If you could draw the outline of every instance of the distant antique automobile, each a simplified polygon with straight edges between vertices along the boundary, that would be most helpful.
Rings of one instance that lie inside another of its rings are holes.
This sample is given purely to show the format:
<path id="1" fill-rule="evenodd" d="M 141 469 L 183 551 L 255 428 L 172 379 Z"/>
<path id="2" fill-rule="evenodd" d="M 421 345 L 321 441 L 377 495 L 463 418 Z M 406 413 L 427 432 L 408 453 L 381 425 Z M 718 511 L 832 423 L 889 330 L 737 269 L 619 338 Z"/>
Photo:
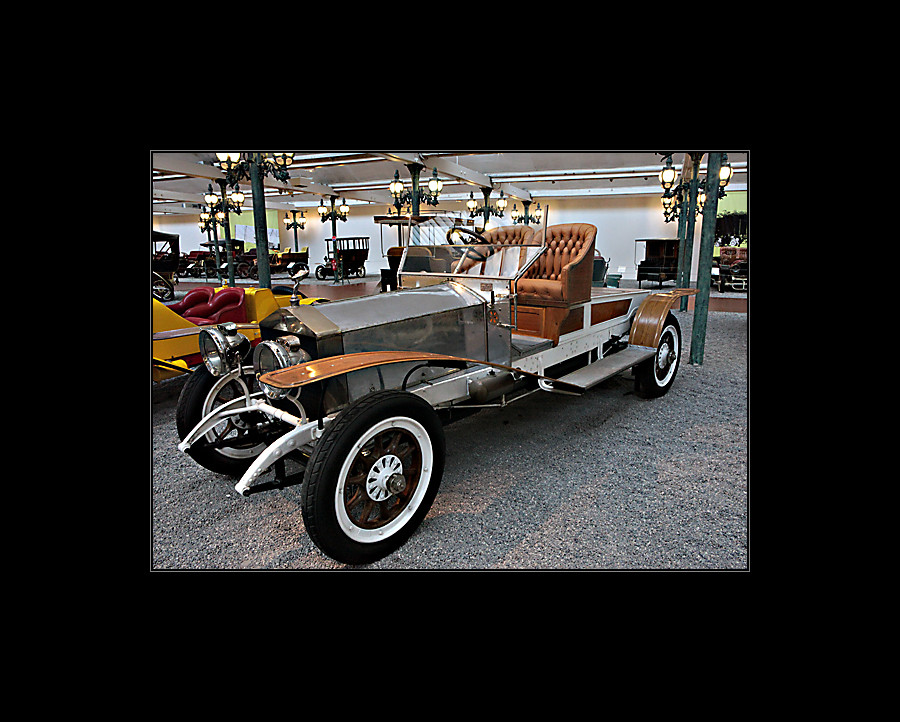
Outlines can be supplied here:
<path id="1" fill-rule="evenodd" d="M 219 473 L 241 477 L 235 488 L 242 496 L 269 485 L 259 478 L 273 466 L 276 484 L 285 482 L 285 457 L 304 465 L 301 510 L 307 534 L 324 554 L 346 564 L 368 564 L 397 550 L 421 523 L 437 494 L 445 463 L 444 422 L 456 414 L 505 405 L 535 393 L 581 394 L 608 378 L 633 367 L 637 394 L 649 398 L 663 396 L 672 386 L 680 362 L 681 332 L 671 306 L 696 290 L 677 289 L 656 294 L 640 289 L 591 287 L 596 228 L 588 224 L 566 224 L 535 230 L 526 226 L 499 228 L 482 234 L 459 228 L 465 242 L 404 249 L 399 268 L 400 290 L 316 306 L 281 307 L 259 323 L 262 340 L 251 353 L 247 339 L 231 324 L 202 330 L 198 343 L 206 365 L 191 377 L 199 392 L 185 384 L 176 413 L 180 447 L 202 466 Z M 202 373 L 215 380 L 201 384 Z M 405 262 L 415 258 L 415 272 Z"/>
<path id="2" fill-rule="evenodd" d="M 197 346 L 198 335 L 205 328 L 232 322 L 245 334 L 253 346 L 260 340 L 259 320 L 268 316 L 278 307 L 288 305 L 292 299 L 292 292 L 297 294 L 297 304 L 313 304 L 327 301 L 320 298 L 308 298 L 298 291 L 296 282 L 293 289 L 277 286 L 272 289 L 259 288 L 198 286 L 193 288 L 177 303 L 162 304 L 154 294 L 151 319 L 152 337 L 152 380 L 157 382 L 190 372 L 191 368 L 204 364 Z M 300 278 L 308 274 L 308 270 L 302 269 Z"/>
<path id="3" fill-rule="evenodd" d="M 714 257 L 711 273 L 711 283 L 720 293 L 727 290 L 742 291 L 748 290 L 748 252 L 746 247 L 728 246 L 722 246 L 715 249 L 718 253 Z"/>
<path id="4" fill-rule="evenodd" d="M 357 236 L 359 237 L 342 237 L 325 240 L 328 251 L 322 263 L 317 265 L 314 276 L 321 281 L 328 277 L 334 277 L 338 280 L 345 279 L 355 276 L 362 278 L 366 275 L 365 263 L 369 254 L 369 237 Z"/>

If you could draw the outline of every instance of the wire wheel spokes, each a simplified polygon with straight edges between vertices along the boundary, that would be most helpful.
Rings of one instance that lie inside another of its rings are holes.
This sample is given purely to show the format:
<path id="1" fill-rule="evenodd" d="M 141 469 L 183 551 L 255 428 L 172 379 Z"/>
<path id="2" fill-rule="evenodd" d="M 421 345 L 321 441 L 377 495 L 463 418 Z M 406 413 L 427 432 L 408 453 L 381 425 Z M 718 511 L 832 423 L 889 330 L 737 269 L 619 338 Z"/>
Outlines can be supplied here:
<path id="1" fill-rule="evenodd" d="M 357 453 L 350 466 L 344 489 L 344 504 L 346 513 L 353 524 L 363 529 L 377 529 L 391 523 L 404 511 L 414 495 L 421 475 L 423 454 L 417 439 L 408 430 L 401 428 L 389 428 L 374 435 Z"/>
<path id="2" fill-rule="evenodd" d="M 247 424 L 238 414 L 224 419 L 207 433 L 207 439 L 214 444 L 220 443 L 227 440 L 229 446 L 238 447 L 247 443 L 240 438 L 247 435 L 249 431 Z M 216 385 L 207 399 L 206 406 L 210 411 L 235 399 L 249 394 L 249 390 L 240 377 L 229 375 Z M 259 444 L 258 440 L 252 444 Z"/>

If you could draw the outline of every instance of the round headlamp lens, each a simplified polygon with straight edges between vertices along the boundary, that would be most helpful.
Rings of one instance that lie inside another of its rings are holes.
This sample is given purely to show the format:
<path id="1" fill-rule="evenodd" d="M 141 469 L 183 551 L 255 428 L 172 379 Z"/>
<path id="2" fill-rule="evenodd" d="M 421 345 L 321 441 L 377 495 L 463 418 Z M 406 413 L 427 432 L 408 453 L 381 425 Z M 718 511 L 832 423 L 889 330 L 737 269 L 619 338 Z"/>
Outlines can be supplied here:
<path id="1" fill-rule="evenodd" d="M 264 341 L 258 344 L 254 351 L 253 362 L 255 372 L 260 375 L 299 364 L 310 360 L 311 356 L 300 347 L 300 340 L 296 336 L 288 335 L 269 341 Z M 260 386 L 267 397 L 271 399 L 281 398 L 287 395 L 291 389 L 276 388 L 260 382 Z"/>
<path id="2" fill-rule="evenodd" d="M 244 336 L 236 331 L 236 325 L 204 328 L 199 335 L 199 341 L 200 353 L 207 368 L 213 376 L 220 376 L 228 373 L 240 363 L 241 347 L 250 343 Z"/>
<path id="3" fill-rule="evenodd" d="M 218 376 L 224 373 L 226 365 L 225 357 L 226 349 L 223 336 L 217 329 L 207 329 L 202 331 L 199 336 L 199 340 L 200 352 L 205 365 L 213 376 Z"/>

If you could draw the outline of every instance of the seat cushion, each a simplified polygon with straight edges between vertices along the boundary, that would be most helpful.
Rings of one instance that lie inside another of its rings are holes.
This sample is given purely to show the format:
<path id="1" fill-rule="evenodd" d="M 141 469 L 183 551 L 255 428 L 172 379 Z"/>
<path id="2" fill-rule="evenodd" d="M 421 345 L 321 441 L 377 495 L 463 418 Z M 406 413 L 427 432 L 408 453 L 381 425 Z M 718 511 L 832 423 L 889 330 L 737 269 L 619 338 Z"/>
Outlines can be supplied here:
<path id="1" fill-rule="evenodd" d="M 244 303 L 245 292 L 243 288 L 226 288 L 215 294 L 209 303 L 200 304 L 191 308 L 185 319 L 197 325 L 206 325 L 230 322 L 243 323 L 247 321 L 246 309 Z"/>
<path id="2" fill-rule="evenodd" d="M 167 308 L 180 315 L 184 316 L 193 307 L 199 304 L 208 303 L 214 294 L 213 288 L 209 286 L 203 286 L 190 290 L 181 301 L 168 305 Z"/>
<path id="3" fill-rule="evenodd" d="M 525 277 L 519 280 L 517 284 L 517 300 L 519 304 L 534 306 L 567 306 L 568 302 L 564 295 L 564 286 L 560 280 L 540 279 L 529 278 Z"/>

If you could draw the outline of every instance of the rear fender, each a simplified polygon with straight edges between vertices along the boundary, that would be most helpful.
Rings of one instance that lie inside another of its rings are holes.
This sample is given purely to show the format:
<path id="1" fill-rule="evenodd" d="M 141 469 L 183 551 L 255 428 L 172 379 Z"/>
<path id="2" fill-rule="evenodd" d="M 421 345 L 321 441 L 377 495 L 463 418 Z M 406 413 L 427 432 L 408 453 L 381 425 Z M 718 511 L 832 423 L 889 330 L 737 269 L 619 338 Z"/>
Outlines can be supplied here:
<path id="1" fill-rule="evenodd" d="M 643 300 L 636 313 L 631 328 L 629 339 L 629 344 L 649 348 L 657 348 L 667 316 L 672 307 L 684 296 L 691 296 L 698 293 L 698 289 L 675 289 L 665 293 L 652 294 Z"/>

